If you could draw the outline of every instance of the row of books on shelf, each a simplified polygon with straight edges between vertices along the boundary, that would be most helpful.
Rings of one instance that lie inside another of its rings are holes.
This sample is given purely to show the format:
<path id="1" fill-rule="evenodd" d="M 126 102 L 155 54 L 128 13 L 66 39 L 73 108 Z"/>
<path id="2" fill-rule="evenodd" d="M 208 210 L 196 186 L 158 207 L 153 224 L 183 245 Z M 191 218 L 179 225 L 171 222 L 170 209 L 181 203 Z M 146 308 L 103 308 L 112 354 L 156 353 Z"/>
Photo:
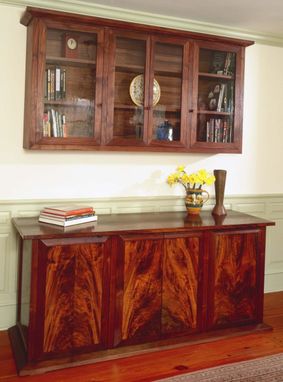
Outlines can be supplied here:
<path id="1" fill-rule="evenodd" d="M 66 129 L 66 118 L 65 114 L 63 114 L 52 108 L 50 108 L 44 113 L 43 118 L 43 137 L 65 137 L 67 136 Z"/>
<path id="2" fill-rule="evenodd" d="M 65 227 L 72 226 L 78 224 L 93 222 L 97 220 L 97 216 L 94 211 L 93 207 L 89 206 L 63 205 L 64 206 L 55 206 L 45 207 L 40 213 L 39 222 L 57 225 Z"/>
<path id="3" fill-rule="evenodd" d="M 225 143 L 229 143 L 233 142 L 233 129 L 232 122 L 229 120 L 211 118 L 211 119 L 207 121 L 206 126 L 206 142 L 214 142 L 218 143 L 220 142 Z"/>
<path id="4" fill-rule="evenodd" d="M 66 94 L 66 69 L 59 67 L 54 67 L 52 68 L 47 68 L 45 71 L 45 93 L 44 95 L 46 100 L 60 100 L 65 98 Z"/>

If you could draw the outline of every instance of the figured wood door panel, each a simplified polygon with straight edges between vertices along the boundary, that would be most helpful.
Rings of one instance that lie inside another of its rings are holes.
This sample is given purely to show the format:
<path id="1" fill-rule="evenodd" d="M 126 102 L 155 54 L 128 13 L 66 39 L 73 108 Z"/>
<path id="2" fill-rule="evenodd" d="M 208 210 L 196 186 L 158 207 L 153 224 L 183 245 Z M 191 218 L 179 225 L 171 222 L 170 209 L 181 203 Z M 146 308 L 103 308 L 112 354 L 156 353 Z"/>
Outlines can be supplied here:
<path id="1" fill-rule="evenodd" d="M 70 244 L 46 246 L 47 254 L 45 300 L 44 331 L 43 349 L 44 353 L 54 353 L 68 351 L 81 348 L 98 348 L 103 346 L 103 338 L 105 333 L 107 320 L 104 307 L 107 302 L 104 285 L 107 280 L 106 258 L 106 249 L 107 243 L 105 238 L 99 242 L 89 243 Z"/>
<path id="2" fill-rule="evenodd" d="M 229 326 L 238 323 L 252 322 L 256 320 L 257 314 L 257 288 L 258 284 L 257 273 L 257 259 L 259 255 L 259 230 L 251 230 L 247 231 L 217 232 L 212 234 L 212 243 L 213 253 L 211 253 L 209 275 L 210 279 L 209 298 L 208 302 L 210 315 L 209 322 L 209 326 Z"/>
<path id="3" fill-rule="evenodd" d="M 127 237 L 122 237 L 122 243 L 123 263 L 123 292 L 120 329 L 121 331 L 121 341 L 125 343 L 137 343 L 152 339 L 158 338 L 160 334 L 161 296 L 162 281 L 161 272 L 161 264 L 163 245 L 161 238 Z"/>
<path id="4" fill-rule="evenodd" d="M 198 302 L 199 268 L 200 236 L 193 236 L 191 237 L 184 237 L 165 239 L 163 265 L 162 303 L 162 314 L 161 318 L 162 328 L 162 333 L 164 334 L 195 331 L 197 327 Z"/>
<path id="5" fill-rule="evenodd" d="M 188 333 L 197 330 L 198 322 L 198 308 L 201 305 L 199 299 L 200 256 L 201 246 L 200 239 L 200 235 L 171 238 L 165 239 L 163 263 L 162 309 L 161 323 L 162 325 L 162 334 Z"/>

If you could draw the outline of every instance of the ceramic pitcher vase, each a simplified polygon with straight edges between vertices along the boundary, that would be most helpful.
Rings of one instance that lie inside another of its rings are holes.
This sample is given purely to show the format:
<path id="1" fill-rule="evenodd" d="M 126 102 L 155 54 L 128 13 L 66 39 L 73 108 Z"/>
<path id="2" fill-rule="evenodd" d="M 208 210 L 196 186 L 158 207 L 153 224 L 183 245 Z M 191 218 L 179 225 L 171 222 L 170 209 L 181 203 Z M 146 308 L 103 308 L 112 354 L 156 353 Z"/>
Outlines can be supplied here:
<path id="1" fill-rule="evenodd" d="M 187 211 L 188 215 L 198 215 L 200 212 L 202 208 L 204 203 L 208 201 L 209 197 L 209 193 L 207 191 L 200 189 L 187 189 L 187 191 L 185 199 L 185 204 Z"/>

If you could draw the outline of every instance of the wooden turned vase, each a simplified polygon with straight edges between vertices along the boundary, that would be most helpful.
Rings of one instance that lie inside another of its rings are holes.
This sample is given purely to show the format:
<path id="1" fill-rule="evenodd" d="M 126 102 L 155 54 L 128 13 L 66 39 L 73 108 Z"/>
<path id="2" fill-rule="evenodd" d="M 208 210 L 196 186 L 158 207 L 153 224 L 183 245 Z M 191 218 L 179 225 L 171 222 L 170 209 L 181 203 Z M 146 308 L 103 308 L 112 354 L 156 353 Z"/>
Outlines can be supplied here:
<path id="1" fill-rule="evenodd" d="M 227 214 L 226 210 L 224 206 L 224 193 L 225 189 L 226 175 L 227 171 L 225 170 L 214 170 L 215 182 L 215 205 L 212 211 L 212 215 L 222 216 Z"/>

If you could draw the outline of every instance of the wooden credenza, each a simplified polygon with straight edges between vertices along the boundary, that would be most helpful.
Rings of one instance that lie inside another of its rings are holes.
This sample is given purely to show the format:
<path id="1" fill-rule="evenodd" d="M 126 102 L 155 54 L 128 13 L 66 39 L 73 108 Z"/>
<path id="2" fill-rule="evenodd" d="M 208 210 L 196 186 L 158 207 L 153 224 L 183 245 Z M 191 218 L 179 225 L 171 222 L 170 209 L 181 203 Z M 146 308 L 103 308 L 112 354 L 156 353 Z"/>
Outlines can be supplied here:
<path id="1" fill-rule="evenodd" d="M 209 211 L 203 211 L 199 217 L 189 218 L 185 212 L 176 212 L 110 215 L 99 216 L 98 222 L 65 228 L 39 223 L 36 218 L 14 218 L 13 223 L 20 239 L 18 286 L 18 301 L 17 324 L 9 330 L 10 337 L 19 374 L 30 374 L 118 357 L 122 357 L 167 347 L 179 346 L 185 343 L 238 334 L 253 330 L 262 330 L 268 328 L 263 323 L 264 274 L 266 227 L 275 223 L 230 210 L 225 217 L 213 217 Z"/>

